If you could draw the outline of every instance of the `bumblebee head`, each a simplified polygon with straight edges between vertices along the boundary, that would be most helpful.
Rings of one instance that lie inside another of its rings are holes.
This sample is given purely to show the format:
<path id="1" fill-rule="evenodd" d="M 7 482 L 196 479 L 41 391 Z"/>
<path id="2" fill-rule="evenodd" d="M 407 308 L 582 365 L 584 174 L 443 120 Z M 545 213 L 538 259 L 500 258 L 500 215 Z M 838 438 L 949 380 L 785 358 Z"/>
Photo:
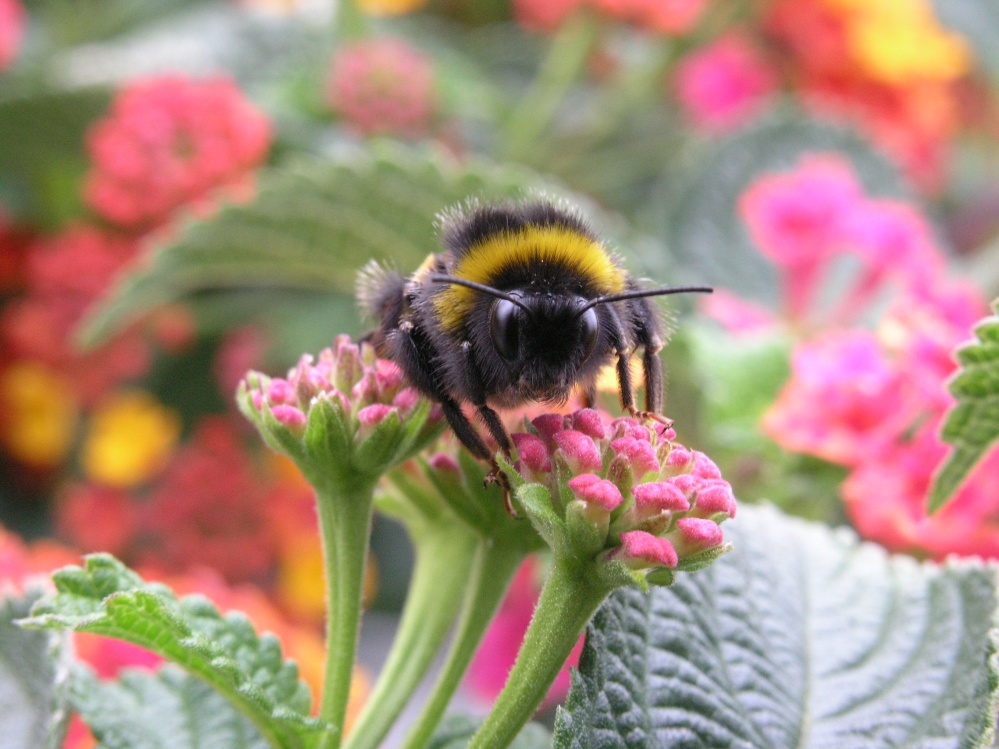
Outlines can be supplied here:
<path id="1" fill-rule="evenodd" d="M 454 276 L 436 274 L 431 277 L 432 282 L 460 285 L 492 297 L 489 308 L 489 337 L 492 347 L 512 371 L 518 372 L 522 386 L 532 398 L 539 400 L 560 400 L 567 396 L 577 378 L 580 368 L 596 355 L 604 358 L 612 352 L 614 322 L 608 304 L 641 297 L 710 290 L 704 287 L 675 287 L 646 290 L 632 290 L 616 294 L 588 298 L 577 294 L 548 291 L 533 291 L 521 288 L 501 290 Z"/>

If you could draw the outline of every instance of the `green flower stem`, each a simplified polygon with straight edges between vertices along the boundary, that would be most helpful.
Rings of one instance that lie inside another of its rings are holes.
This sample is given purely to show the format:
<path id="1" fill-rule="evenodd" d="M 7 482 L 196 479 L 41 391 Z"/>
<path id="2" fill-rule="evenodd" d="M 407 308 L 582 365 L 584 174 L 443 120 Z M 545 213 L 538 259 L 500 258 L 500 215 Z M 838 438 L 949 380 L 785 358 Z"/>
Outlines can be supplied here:
<path id="1" fill-rule="evenodd" d="M 327 622 L 326 643 L 327 651 L 323 692 L 320 708 L 320 717 L 339 730 L 326 734 L 320 744 L 321 749 L 337 749 L 340 744 L 348 703 L 361 616 L 366 563 L 373 513 L 374 481 L 368 478 L 360 478 L 351 483 L 341 480 L 321 489 L 321 484 L 315 484 L 327 590 Z"/>
<path id="2" fill-rule="evenodd" d="M 523 160 L 530 152 L 556 115 L 564 100 L 566 93 L 579 76 L 588 60 L 599 31 L 599 26 L 589 13 L 575 13 L 574 18 L 560 28 L 554 39 L 534 81 L 515 109 L 511 113 L 505 125 L 505 158 L 512 160 Z"/>
<path id="3" fill-rule="evenodd" d="M 526 555 L 524 548 L 516 544 L 506 544 L 494 539 L 483 539 L 479 542 L 472 578 L 455 636 L 446 660 L 429 700 L 404 742 L 403 749 L 423 749 L 435 730 L 470 663 L 513 577 Z"/>
<path id="4" fill-rule="evenodd" d="M 508 746 L 539 707 L 586 625 L 612 589 L 598 578 L 594 563 L 560 555 L 555 558 L 515 663 L 506 683 L 491 711 L 469 745 L 467 749 L 502 749 Z"/>
<path id="5" fill-rule="evenodd" d="M 376 749 L 422 680 L 459 613 L 462 596 L 468 585 L 477 549 L 475 536 L 456 522 L 421 528 L 412 534 L 416 548 L 414 572 L 396 636 L 392 648 L 372 693 L 351 732 L 346 745 L 346 749 Z"/>

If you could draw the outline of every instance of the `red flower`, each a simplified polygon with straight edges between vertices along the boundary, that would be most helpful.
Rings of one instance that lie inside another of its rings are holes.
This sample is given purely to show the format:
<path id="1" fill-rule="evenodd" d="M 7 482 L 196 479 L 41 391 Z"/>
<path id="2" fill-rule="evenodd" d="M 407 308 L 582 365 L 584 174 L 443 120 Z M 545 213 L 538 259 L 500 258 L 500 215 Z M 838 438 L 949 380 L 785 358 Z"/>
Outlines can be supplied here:
<path id="1" fill-rule="evenodd" d="M 246 186 L 251 172 L 266 158 L 271 136 L 268 120 L 246 100 L 233 81 L 222 77 L 196 81 L 173 74 L 136 81 L 118 93 L 108 116 L 93 127 L 88 135 L 87 145 L 93 165 L 85 187 L 86 200 L 94 211 L 109 222 L 132 229 L 146 229 L 163 223 L 176 208 L 210 203 L 214 191 L 226 187 L 230 193 Z"/>

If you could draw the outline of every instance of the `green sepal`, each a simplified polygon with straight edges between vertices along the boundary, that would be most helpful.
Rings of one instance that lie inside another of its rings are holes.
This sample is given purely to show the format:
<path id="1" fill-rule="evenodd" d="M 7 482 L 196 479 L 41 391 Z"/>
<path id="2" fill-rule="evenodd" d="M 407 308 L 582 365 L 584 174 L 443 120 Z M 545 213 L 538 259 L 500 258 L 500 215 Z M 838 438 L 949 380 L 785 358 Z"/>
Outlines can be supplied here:
<path id="1" fill-rule="evenodd" d="M 556 554 L 563 553 L 573 555 L 569 537 L 569 533 L 565 523 L 556 513 L 552 505 L 551 496 L 547 487 L 538 483 L 526 483 L 517 489 L 515 495 L 519 504 L 535 529 Z"/>
<path id="2" fill-rule="evenodd" d="M 574 500 L 567 505 L 565 516 L 565 527 L 568 541 L 578 558 L 591 558 L 600 552 L 606 544 L 608 523 L 604 522 L 602 528 L 585 516 L 586 504 L 579 500 Z"/>
<path id="3" fill-rule="evenodd" d="M 659 568 L 650 573 L 646 576 L 646 580 L 649 586 L 662 587 L 669 587 L 675 583 L 677 576 L 673 570 L 666 568 Z"/>
<path id="4" fill-rule="evenodd" d="M 331 474 L 336 476 L 348 473 L 354 447 L 354 426 L 339 397 L 333 394 L 319 394 L 312 401 L 307 413 L 307 423 L 303 441 L 305 448 L 305 459 L 299 466 L 310 480 L 321 477 L 327 482 Z"/>
<path id="5" fill-rule="evenodd" d="M 357 469 L 365 473 L 382 473 L 395 462 L 394 458 L 400 450 L 404 434 L 403 423 L 397 411 L 389 411 L 385 416 L 374 428 L 372 432 L 359 442 L 356 449 L 353 462 Z"/>
<path id="6" fill-rule="evenodd" d="M 166 586 L 148 583 L 107 553 L 86 556 L 84 567 L 65 567 L 52 575 L 57 592 L 38 601 L 24 624 L 32 627 L 93 633 L 127 641 L 153 651 L 205 681 L 248 717 L 273 746 L 293 749 L 313 747 L 323 733 L 335 729 L 310 716 L 311 698 L 307 685 L 298 678 L 297 664 L 282 658 L 279 641 L 271 634 L 257 635 L 246 616 L 235 611 L 224 616 L 203 596 L 191 596 L 178 600 Z"/>
<path id="7" fill-rule="evenodd" d="M 690 572 L 706 568 L 723 555 L 732 551 L 733 547 L 732 543 L 725 543 L 681 558 L 676 568 L 676 572 Z"/>

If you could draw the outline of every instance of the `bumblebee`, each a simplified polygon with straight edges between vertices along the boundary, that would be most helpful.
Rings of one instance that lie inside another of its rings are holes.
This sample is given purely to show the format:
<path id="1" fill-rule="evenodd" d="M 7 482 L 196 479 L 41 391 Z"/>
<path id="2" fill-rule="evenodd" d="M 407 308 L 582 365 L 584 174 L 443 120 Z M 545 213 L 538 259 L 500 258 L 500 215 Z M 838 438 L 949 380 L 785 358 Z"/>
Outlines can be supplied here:
<path id="1" fill-rule="evenodd" d="M 368 338 L 381 356 L 394 360 L 417 389 L 441 405 L 444 415 L 460 442 L 478 458 L 492 462 L 492 453 L 461 408 L 471 403 L 500 449 L 510 454 L 510 440 L 495 408 L 513 407 L 528 401 L 564 403 L 576 387 L 581 389 L 584 403 L 593 403 L 597 376 L 608 363 L 615 362 L 622 406 L 633 415 L 637 413 L 630 364 L 631 353 L 641 347 L 645 379 L 645 411 L 658 415 L 663 405 L 663 375 L 659 354 L 667 331 L 652 297 L 685 292 L 711 292 L 707 287 L 644 288 L 628 274 L 576 211 L 563 204 L 544 200 L 515 203 L 470 205 L 444 212 L 439 220 L 443 252 L 430 255 L 409 278 L 372 262 L 359 275 L 358 294 L 361 310 L 380 324 Z"/>

